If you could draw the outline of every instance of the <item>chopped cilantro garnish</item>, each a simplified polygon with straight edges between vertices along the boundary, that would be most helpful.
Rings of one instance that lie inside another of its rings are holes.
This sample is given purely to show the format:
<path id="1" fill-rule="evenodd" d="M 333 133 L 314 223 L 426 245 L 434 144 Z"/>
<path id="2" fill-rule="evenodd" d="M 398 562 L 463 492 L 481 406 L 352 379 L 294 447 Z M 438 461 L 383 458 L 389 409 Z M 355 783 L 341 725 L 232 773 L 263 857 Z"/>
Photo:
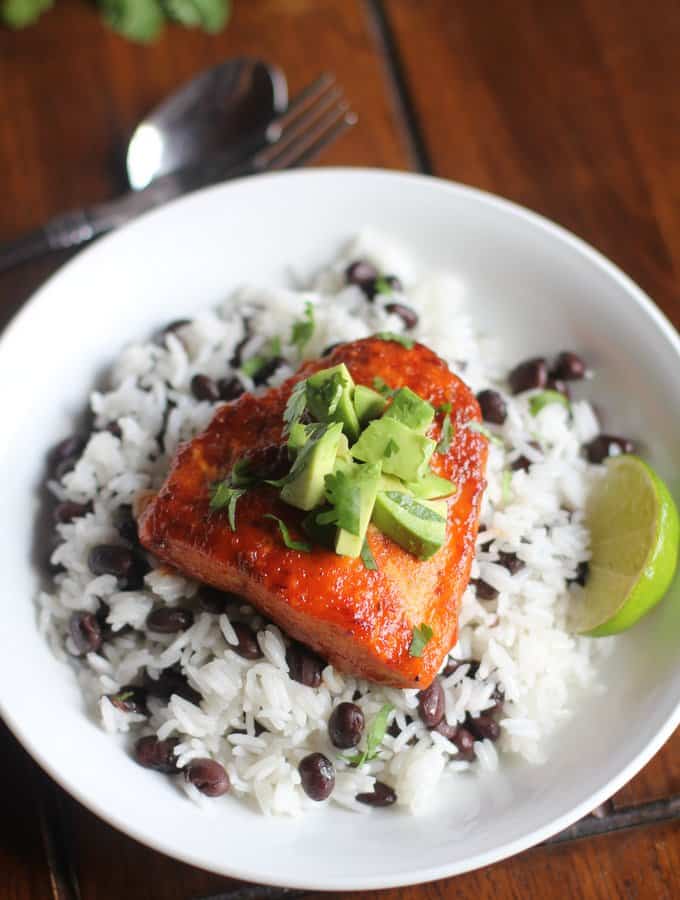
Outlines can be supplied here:
<path id="1" fill-rule="evenodd" d="M 375 376 L 373 380 L 373 385 L 374 389 L 386 397 L 392 396 L 395 392 L 381 377 Z"/>
<path id="2" fill-rule="evenodd" d="M 230 479 L 226 479 L 213 487 L 210 503 L 210 510 L 227 509 L 228 519 L 229 525 L 232 531 L 236 530 L 235 518 L 236 512 L 236 505 L 239 499 L 246 492 L 244 488 L 235 488 L 230 484 Z"/>
<path id="3" fill-rule="evenodd" d="M 313 334 L 315 326 L 314 310 L 312 302 L 307 300 L 305 307 L 304 318 L 294 323 L 292 327 L 290 343 L 297 347 L 299 353 L 302 354 L 304 348 L 311 338 Z"/>
<path id="4" fill-rule="evenodd" d="M 380 294 L 386 295 L 390 295 L 393 293 L 393 289 L 388 279 L 383 276 L 379 276 L 381 277 L 376 278 L 374 284 L 375 291 Z"/>
<path id="5" fill-rule="evenodd" d="M 503 470 L 502 479 L 502 495 L 503 501 L 506 505 L 510 502 L 512 495 L 511 485 L 512 473 L 509 469 Z"/>
<path id="6" fill-rule="evenodd" d="M 399 446 L 391 437 L 384 449 L 384 456 L 387 460 L 394 454 L 399 452 Z"/>
<path id="7" fill-rule="evenodd" d="M 412 339 L 400 334 L 388 331 L 383 331 L 372 335 L 380 340 L 394 342 L 400 344 L 404 347 L 409 350 L 413 348 L 415 341 Z"/>
<path id="8" fill-rule="evenodd" d="M 249 377 L 255 377 L 271 360 L 280 355 L 281 349 L 281 342 L 279 337 L 274 337 L 268 342 L 260 353 L 255 355 L 244 361 L 241 367 L 241 371 Z"/>
<path id="9" fill-rule="evenodd" d="M 450 448 L 452 442 L 454 431 L 452 423 L 449 414 L 446 414 L 442 424 L 442 428 L 441 435 L 436 447 L 436 452 L 441 453 L 447 453 Z"/>
<path id="10" fill-rule="evenodd" d="M 497 446 L 504 447 L 504 442 L 499 436 L 494 434 L 491 430 L 481 423 L 474 420 L 467 423 L 466 427 L 470 430 L 479 433 L 492 443 L 496 444 Z"/>
<path id="11" fill-rule="evenodd" d="M 300 380 L 294 387 L 287 401 L 283 416 L 284 422 L 284 435 L 288 434 L 293 425 L 299 422 L 305 412 L 307 400 L 306 395 L 307 384 L 306 380 Z"/>
<path id="12" fill-rule="evenodd" d="M 291 538 L 289 530 L 286 524 L 278 517 L 272 514 L 265 514 L 264 518 L 272 519 L 277 522 L 280 533 L 286 548 L 302 552 L 311 552 L 311 548 L 310 544 L 304 541 L 296 541 Z"/>
<path id="13" fill-rule="evenodd" d="M 553 403 L 559 403 L 570 411 L 571 405 L 569 399 L 563 394 L 554 390 L 545 390 L 531 397 L 529 401 L 529 407 L 531 415 L 535 416 L 545 407 Z"/>
<path id="14" fill-rule="evenodd" d="M 395 707 L 390 703 L 386 703 L 381 708 L 373 720 L 367 733 L 366 742 L 366 749 L 362 752 L 358 753 L 352 757 L 345 757 L 346 761 L 357 768 L 361 767 L 364 763 L 373 759 L 377 756 L 378 751 L 387 730 L 388 719 Z"/>
<path id="15" fill-rule="evenodd" d="M 335 372 L 330 376 L 317 383 L 307 382 L 306 399 L 312 415 L 321 420 L 329 420 L 337 410 L 344 391 L 344 382 L 340 372 Z"/>
<path id="16" fill-rule="evenodd" d="M 365 568 L 369 570 L 377 570 L 378 568 L 376 561 L 372 553 L 369 545 L 367 539 L 364 539 L 360 555 Z"/>
<path id="17" fill-rule="evenodd" d="M 436 409 L 436 411 L 441 414 L 448 415 L 452 412 L 452 405 L 449 401 L 440 405 Z"/>
<path id="18" fill-rule="evenodd" d="M 328 524 L 332 523 L 358 537 L 360 530 L 361 488 L 360 478 L 354 478 L 340 469 L 337 473 L 325 475 L 326 497 L 333 509 L 318 515 L 317 520 L 318 524 Z"/>
<path id="19" fill-rule="evenodd" d="M 409 656 L 416 658 L 422 657 L 424 649 L 433 636 L 433 631 L 431 627 L 425 623 L 421 623 L 420 627 L 414 627 L 412 640 L 409 649 Z"/>
<path id="20" fill-rule="evenodd" d="M 228 480 L 231 486 L 239 488 L 248 487 L 255 483 L 257 479 L 250 470 L 250 461 L 246 456 L 236 461 L 233 466 Z"/>

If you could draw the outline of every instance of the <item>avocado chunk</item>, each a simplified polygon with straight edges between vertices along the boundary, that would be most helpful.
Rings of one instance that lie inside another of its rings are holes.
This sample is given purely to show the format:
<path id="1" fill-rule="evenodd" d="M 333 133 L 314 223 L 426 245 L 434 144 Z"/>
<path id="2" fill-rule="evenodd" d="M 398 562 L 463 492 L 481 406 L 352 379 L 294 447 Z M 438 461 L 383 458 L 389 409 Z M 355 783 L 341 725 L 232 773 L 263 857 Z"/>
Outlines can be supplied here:
<path id="1" fill-rule="evenodd" d="M 353 402 L 354 382 L 344 363 L 318 372 L 308 378 L 306 384 L 306 399 L 307 407 L 313 418 L 321 422 L 340 422 L 347 436 L 352 440 L 356 440 L 359 434 L 359 423 Z"/>
<path id="2" fill-rule="evenodd" d="M 356 459 L 370 463 L 382 462 L 383 472 L 395 475 L 405 481 L 417 481 L 427 472 L 430 460 L 435 447 L 435 442 L 414 431 L 393 418 L 388 418 L 384 417 L 373 421 L 367 426 L 351 449 L 352 456 Z"/>
<path id="3" fill-rule="evenodd" d="M 405 483 L 405 486 L 411 494 L 418 498 L 427 500 L 448 497 L 455 493 L 458 489 L 456 484 L 447 479 L 440 477 L 429 469 L 419 481 Z"/>
<path id="4" fill-rule="evenodd" d="M 325 494 L 325 477 L 333 471 L 342 430 L 341 422 L 307 428 L 307 442 L 298 453 L 293 465 L 282 486 L 281 499 L 285 502 L 300 509 L 307 511 L 322 504 Z"/>
<path id="5" fill-rule="evenodd" d="M 358 534 L 354 534 L 343 528 L 338 528 L 335 544 L 335 552 L 340 555 L 351 557 L 358 557 L 361 552 L 370 520 L 372 515 L 381 477 L 381 463 L 375 463 L 360 466 L 356 465 L 349 476 L 359 491 L 359 525 Z"/>
<path id="6" fill-rule="evenodd" d="M 417 499 L 402 491 L 378 491 L 375 502 L 372 519 L 378 529 L 405 549 L 422 559 L 428 559 L 438 551 L 446 540 L 447 504 L 445 500 L 431 501 Z"/>
<path id="7" fill-rule="evenodd" d="M 308 434 L 306 426 L 298 422 L 291 426 L 287 444 L 288 449 L 295 455 L 300 451 L 308 439 Z"/>
<path id="8" fill-rule="evenodd" d="M 360 424 L 363 425 L 372 420 L 381 416 L 386 406 L 386 399 L 378 392 L 364 385 L 356 385 L 354 393 L 354 407 Z"/>
<path id="9" fill-rule="evenodd" d="M 384 414 L 384 418 L 393 418 L 415 431 L 424 434 L 434 418 L 435 411 L 431 404 L 420 397 L 407 387 L 402 387 L 396 392 L 390 405 Z"/>

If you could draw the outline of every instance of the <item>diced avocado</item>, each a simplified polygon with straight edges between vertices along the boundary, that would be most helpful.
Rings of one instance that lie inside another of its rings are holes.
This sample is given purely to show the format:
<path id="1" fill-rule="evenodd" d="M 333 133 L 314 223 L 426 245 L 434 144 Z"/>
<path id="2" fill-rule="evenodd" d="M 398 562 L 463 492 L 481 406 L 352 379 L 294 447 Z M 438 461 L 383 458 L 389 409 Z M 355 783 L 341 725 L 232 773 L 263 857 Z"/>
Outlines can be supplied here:
<path id="1" fill-rule="evenodd" d="M 324 427 L 319 425 L 315 430 L 308 430 L 308 439 L 298 454 L 289 474 L 281 490 L 281 499 L 291 505 L 303 510 L 309 510 L 323 503 L 325 491 L 325 476 L 333 470 L 342 429 L 341 423 L 334 423 Z"/>
<path id="2" fill-rule="evenodd" d="M 353 403 L 354 382 L 345 364 L 340 365 L 319 371 L 307 379 L 306 394 L 307 407 L 312 416 L 320 422 L 340 422 L 349 439 L 356 440 L 359 434 L 359 423 Z"/>
<path id="3" fill-rule="evenodd" d="M 434 418 L 435 411 L 431 404 L 420 397 L 407 387 L 402 387 L 395 394 L 392 402 L 384 414 L 384 418 L 393 418 L 410 428 L 420 433 L 424 434 Z"/>
<path id="4" fill-rule="evenodd" d="M 349 451 L 349 443 L 346 435 L 342 433 L 338 445 L 338 449 L 337 453 L 339 458 L 345 459 L 350 462 L 352 461 L 351 455 Z"/>
<path id="5" fill-rule="evenodd" d="M 381 416 L 386 406 L 386 399 L 378 392 L 364 385 L 356 385 L 354 393 L 354 407 L 360 424 L 363 425 L 370 421 Z"/>
<path id="6" fill-rule="evenodd" d="M 308 439 L 308 435 L 306 427 L 300 423 L 296 423 L 291 426 L 287 443 L 287 447 L 294 455 L 301 450 Z"/>
<path id="7" fill-rule="evenodd" d="M 372 515 L 375 501 L 381 478 L 381 463 L 375 463 L 354 467 L 353 477 L 360 489 L 359 530 L 359 534 L 355 535 L 342 528 L 338 529 L 335 545 L 335 553 L 350 557 L 358 557 L 361 552 L 369 523 Z"/>
<path id="8" fill-rule="evenodd" d="M 367 462 L 382 462 L 383 471 L 388 474 L 393 474 L 405 481 L 417 481 L 426 473 L 435 446 L 435 442 L 414 431 L 395 419 L 383 417 L 370 423 L 363 432 L 351 449 L 352 457 Z"/>
<path id="9" fill-rule="evenodd" d="M 429 469 L 419 481 L 405 483 L 405 487 L 416 497 L 427 500 L 446 497 L 450 496 L 458 490 L 457 485 L 447 479 L 440 477 Z"/>
<path id="10" fill-rule="evenodd" d="M 445 500 L 431 501 L 416 499 L 403 491 L 378 491 L 375 502 L 372 519 L 378 529 L 405 549 L 422 559 L 427 559 L 436 553 L 446 540 L 447 504 Z"/>

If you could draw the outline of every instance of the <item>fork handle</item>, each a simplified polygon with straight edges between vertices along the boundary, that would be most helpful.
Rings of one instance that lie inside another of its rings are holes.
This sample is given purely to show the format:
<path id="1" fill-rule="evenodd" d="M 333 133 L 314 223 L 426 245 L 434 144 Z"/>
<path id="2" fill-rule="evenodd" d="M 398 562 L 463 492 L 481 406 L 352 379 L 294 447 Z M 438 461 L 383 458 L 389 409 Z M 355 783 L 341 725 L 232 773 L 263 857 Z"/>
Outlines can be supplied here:
<path id="1" fill-rule="evenodd" d="M 100 233 L 84 210 L 77 210 L 55 217 L 42 227 L 13 240 L 0 244 L 0 272 L 6 271 L 20 264 L 37 258 L 51 251 L 75 247 L 87 242 Z"/>

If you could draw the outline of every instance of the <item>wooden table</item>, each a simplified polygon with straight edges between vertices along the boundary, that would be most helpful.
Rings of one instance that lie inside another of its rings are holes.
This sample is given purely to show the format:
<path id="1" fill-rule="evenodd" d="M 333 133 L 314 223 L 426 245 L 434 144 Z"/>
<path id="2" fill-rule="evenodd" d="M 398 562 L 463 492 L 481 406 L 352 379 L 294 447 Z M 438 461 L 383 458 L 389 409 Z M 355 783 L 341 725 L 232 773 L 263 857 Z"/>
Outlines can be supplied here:
<path id="1" fill-rule="evenodd" d="M 637 280 L 676 324 L 680 326 L 680 51 L 680 5 L 674 0 L 346 0 L 236 0 L 233 22 L 219 38 L 172 29 L 151 49 L 127 43 L 100 26 L 95 12 L 82 0 L 60 0 L 37 27 L 17 35 L 0 30 L 0 239 L 14 237 L 61 210 L 113 196 L 122 188 L 121 156 L 134 124 L 164 95 L 201 68 L 235 54 L 260 55 L 283 66 L 294 92 L 323 70 L 334 71 L 360 114 L 360 126 L 324 154 L 320 164 L 350 164 L 421 170 L 491 190 L 548 215 L 594 244 Z M 4 810 L 0 826 L 0 897 L 117 900 L 247 896 L 237 884 L 172 861 L 111 830 L 52 784 L 5 730 L 0 732 Z M 381 894 L 391 900 L 437 898 L 680 897 L 680 830 L 677 819 L 597 837 L 537 848 L 486 869 L 443 882 Z M 680 732 L 612 802 L 616 809 L 680 792 Z M 0 326 L 65 258 L 63 254 L 0 277 Z"/>

